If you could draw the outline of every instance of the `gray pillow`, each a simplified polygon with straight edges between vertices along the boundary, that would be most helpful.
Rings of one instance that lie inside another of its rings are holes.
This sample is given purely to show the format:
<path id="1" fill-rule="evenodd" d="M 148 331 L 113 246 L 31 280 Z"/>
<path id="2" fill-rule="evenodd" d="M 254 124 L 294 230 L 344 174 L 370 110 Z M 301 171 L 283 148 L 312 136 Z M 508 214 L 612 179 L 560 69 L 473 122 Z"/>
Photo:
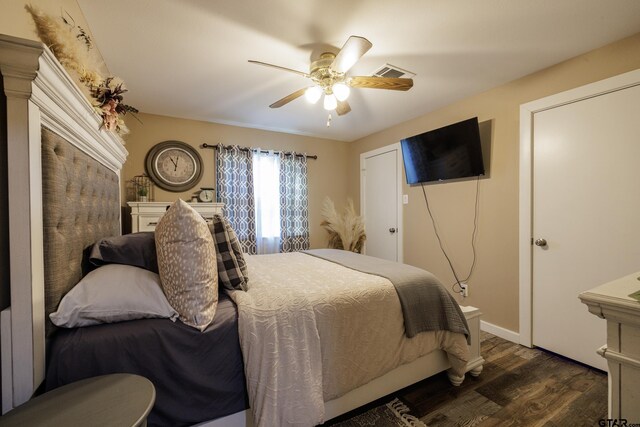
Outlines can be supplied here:
<path id="1" fill-rule="evenodd" d="M 160 220 L 155 231 L 156 248 L 161 284 L 169 303 L 176 309 L 182 322 L 203 332 L 214 318 L 218 299 L 218 276 L 214 241 L 202 216 L 181 199 L 173 203 Z"/>
<path id="2" fill-rule="evenodd" d="M 56 312 L 50 314 L 51 321 L 57 326 L 68 328 L 125 321 L 146 318 L 169 318 L 174 321 L 178 317 L 178 313 L 169 304 L 161 288 L 158 274 L 134 266 L 111 264 L 99 268 L 89 273 L 73 288 L 62 299 Z"/>
<path id="3" fill-rule="evenodd" d="M 89 261 L 93 266 L 97 267 L 108 264 L 122 264 L 136 266 L 153 272 L 158 273 L 157 259 L 154 234 L 153 232 L 140 232 L 120 236 L 116 236 L 105 238 L 95 243 L 91 249 L 89 257 Z"/>
<path id="4" fill-rule="evenodd" d="M 216 253 L 219 282 L 226 288 L 232 290 L 246 290 L 248 279 L 248 272 L 240 244 L 236 234 L 227 219 L 220 215 L 215 214 L 209 228 L 216 244 Z"/>

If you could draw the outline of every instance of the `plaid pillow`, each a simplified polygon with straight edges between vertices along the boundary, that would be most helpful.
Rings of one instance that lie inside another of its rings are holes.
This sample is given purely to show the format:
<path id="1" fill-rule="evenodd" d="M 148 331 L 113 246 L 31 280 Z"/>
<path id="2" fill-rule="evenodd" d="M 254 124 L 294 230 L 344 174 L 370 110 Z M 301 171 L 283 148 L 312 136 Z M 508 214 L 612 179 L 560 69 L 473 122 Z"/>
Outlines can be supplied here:
<path id="1" fill-rule="evenodd" d="M 239 241 L 235 232 L 228 221 L 220 215 L 216 214 L 209 225 L 209 229 L 216 245 L 216 254 L 219 282 L 226 288 L 232 290 L 246 290 L 246 286 L 248 281 L 248 271 L 241 247 Z"/>

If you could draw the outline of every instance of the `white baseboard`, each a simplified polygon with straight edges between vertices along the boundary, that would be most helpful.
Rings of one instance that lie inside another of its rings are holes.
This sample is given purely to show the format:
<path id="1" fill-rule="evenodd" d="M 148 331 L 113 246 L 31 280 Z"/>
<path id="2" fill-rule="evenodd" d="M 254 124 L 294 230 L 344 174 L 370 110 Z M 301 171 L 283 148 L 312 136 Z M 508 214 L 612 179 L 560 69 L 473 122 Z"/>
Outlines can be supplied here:
<path id="1" fill-rule="evenodd" d="M 520 334 L 502 327 L 489 323 L 485 321 L 481 320 L 480 325 L 481 330 L 492 334 L 501 338 L 512 342 L 518 344 L 520 343 Z"/>

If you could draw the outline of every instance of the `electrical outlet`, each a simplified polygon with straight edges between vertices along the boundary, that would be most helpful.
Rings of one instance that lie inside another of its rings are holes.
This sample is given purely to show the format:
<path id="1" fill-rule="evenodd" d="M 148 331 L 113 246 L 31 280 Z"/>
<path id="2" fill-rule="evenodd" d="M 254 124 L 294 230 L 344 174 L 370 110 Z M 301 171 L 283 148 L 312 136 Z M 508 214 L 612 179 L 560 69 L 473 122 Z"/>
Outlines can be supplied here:
<path id="1" fill-rule="evenodd" d="M 467 297 L 469 295 L 468 288 L 468 284 L 464 282 L 460 282 L 459 285 L 461 289 L 461 292 L 460 292 L 463 297 Z"/>

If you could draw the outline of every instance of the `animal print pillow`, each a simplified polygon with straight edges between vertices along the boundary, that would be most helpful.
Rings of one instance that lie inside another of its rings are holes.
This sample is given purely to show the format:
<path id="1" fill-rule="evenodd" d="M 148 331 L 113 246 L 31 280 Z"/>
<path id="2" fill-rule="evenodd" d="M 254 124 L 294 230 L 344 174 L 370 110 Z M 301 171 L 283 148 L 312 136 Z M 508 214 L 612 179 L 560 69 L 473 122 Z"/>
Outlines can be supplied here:
<path id="1" fill-rule="evenodd" d="M 177 311 L 182 322 L 203 332 L 214 318 L 218 299 L 218 283 L 215 244 L 203 217 L 182 200 L 177 200 L 167 211 L 159 221 L 155 231 L 155 239 L 160 279 L 164 291 L 170 304 Z"/>

